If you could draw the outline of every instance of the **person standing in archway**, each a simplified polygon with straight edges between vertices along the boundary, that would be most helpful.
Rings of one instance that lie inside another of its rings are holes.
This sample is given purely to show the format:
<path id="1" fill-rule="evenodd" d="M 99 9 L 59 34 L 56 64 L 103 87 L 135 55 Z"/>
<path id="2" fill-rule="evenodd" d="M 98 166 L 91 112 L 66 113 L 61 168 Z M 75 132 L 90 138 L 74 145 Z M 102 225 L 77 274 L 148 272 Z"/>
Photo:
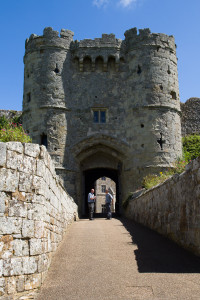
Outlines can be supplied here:
<path id="1" fill-rule="evenodd" d="M 96 197 L 94 194 L 94 189 L 91 189 L 91 191 L 88 195 L 88 201 L 89 215 L 89 219 L 92 220 L 93 220 L 94 208 Z"/>
<path id="2" fill-rule="evenodd" d="M 113 197 L 109 192 L 107 188 L 106 190 L 106 197 L 105 201 L 106 207 L 107 219 L 111 219 L 112 217 L 111 205 L 113 204 Z"/>

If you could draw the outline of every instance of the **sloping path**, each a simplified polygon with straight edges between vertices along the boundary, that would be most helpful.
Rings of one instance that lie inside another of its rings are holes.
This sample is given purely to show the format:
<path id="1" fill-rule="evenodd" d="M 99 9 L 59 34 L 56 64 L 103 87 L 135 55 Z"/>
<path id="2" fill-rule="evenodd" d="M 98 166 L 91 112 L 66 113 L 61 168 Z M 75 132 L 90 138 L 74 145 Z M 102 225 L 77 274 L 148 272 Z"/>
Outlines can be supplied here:
<path id="1" fill-rule="evenodd" d="M 84 219 L 74 223 L 69 229 L 54 258 L 42 288 L 36 300 L 137 300 L 143 299 L 148 300 L 171 300 L 175 299 L 186 300 L 200 300 L 200 259 L 194 257 L 164 238 L 150 230 L 126 220 L 119 219 L 106 220 L 101 218 L 91 221 Z"/>

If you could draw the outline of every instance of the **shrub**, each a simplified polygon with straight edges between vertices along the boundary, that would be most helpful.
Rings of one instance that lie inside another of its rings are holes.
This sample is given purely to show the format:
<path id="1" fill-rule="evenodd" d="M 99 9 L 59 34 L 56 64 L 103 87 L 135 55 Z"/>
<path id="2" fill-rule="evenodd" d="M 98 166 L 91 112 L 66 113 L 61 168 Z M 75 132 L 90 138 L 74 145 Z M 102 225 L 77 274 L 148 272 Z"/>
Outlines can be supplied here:
<path id="1" fill-rule="evenodd" d="M 14 117 L 14 118 L 10 120 L 4 117 L 0 117 L 0 142 L 17 141 L 21 142 L 30 143 L 32 140 L 24 130 L 21 123 L 19 125 L 20 117 Z M 17 121 L 15 122 L 12 121 Z"/>
<path id="2" fill-rule="evenodd" d="M 182 140 L 184 156 L 186 160 L 192 160 L 196 158 L 200 155 L 200 135 L 188 135 L 190 136 L 183 137 Z"/>

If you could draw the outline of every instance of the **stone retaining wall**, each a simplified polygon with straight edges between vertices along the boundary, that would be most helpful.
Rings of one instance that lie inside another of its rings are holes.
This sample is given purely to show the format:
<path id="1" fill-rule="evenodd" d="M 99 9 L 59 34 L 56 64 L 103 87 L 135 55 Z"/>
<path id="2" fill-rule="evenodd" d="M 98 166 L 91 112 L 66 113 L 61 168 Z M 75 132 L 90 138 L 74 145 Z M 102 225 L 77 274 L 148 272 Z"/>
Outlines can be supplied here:
<path id="1" fill-rule="evenodd" d="M 55 171 L 54 166 L 48 153 L 45 147 L 34 144 L 22 144 L 19 142 L 10 142 L 6 143 L 0 143 L 0 296 L 5 295 L 9 295 L 9 299 L 13 299 L 14 294 L 34 289 L 39 287 L 43 281 L 51 261 L 52 253 L 55 252 L 58 245 L 62 239 L 68 224 L 72 222 L 77 216 L 77 206 L 61 185 Z"/>
<path id="2" fill-rule="evenodd" d="M 142 195 L 130 200 L 125 214 L 130 218 L 168 237 L 183 247 L 200 256 L 200 157 L 188 164 L 185 172 L 179 175 L 175 175 L 163 183 L 147 191 Z"/>

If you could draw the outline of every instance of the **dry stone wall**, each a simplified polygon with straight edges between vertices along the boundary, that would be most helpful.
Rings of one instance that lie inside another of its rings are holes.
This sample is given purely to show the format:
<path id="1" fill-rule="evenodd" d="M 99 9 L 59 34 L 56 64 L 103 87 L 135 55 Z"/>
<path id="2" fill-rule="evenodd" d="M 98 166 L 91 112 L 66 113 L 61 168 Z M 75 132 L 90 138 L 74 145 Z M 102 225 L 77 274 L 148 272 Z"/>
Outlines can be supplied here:
<path id="1" fill-rule="evenodd" d="M 54 165 L 45 147 L 34 144 L 22 144 L 19 142 L 9 142 L 7 143 L 0 143 L 0 296 L 4 295 L 9 295 L 9 299 L 13 299 L 12 295 L 37 288 L 40 286 L 43 281 L 51 261 L 52 253 L 55 252 L 58 245 L 62 239 L 68 224 L 72 222 L 77 216 L 77 206 L 61 185 L 56 175 Z"/>
<path id="2" fill-rule="evenodd" d="M 175 175 L 162 184 L 153 188 L 153 189 L 147 191 L 142 195 L 130 200 L 126 212 L 128 217 L 168 237 L 183 247 L 191 251 L 200 257 L 200 157 L 188 164 L 186 171 L 179 175 Z"/>

